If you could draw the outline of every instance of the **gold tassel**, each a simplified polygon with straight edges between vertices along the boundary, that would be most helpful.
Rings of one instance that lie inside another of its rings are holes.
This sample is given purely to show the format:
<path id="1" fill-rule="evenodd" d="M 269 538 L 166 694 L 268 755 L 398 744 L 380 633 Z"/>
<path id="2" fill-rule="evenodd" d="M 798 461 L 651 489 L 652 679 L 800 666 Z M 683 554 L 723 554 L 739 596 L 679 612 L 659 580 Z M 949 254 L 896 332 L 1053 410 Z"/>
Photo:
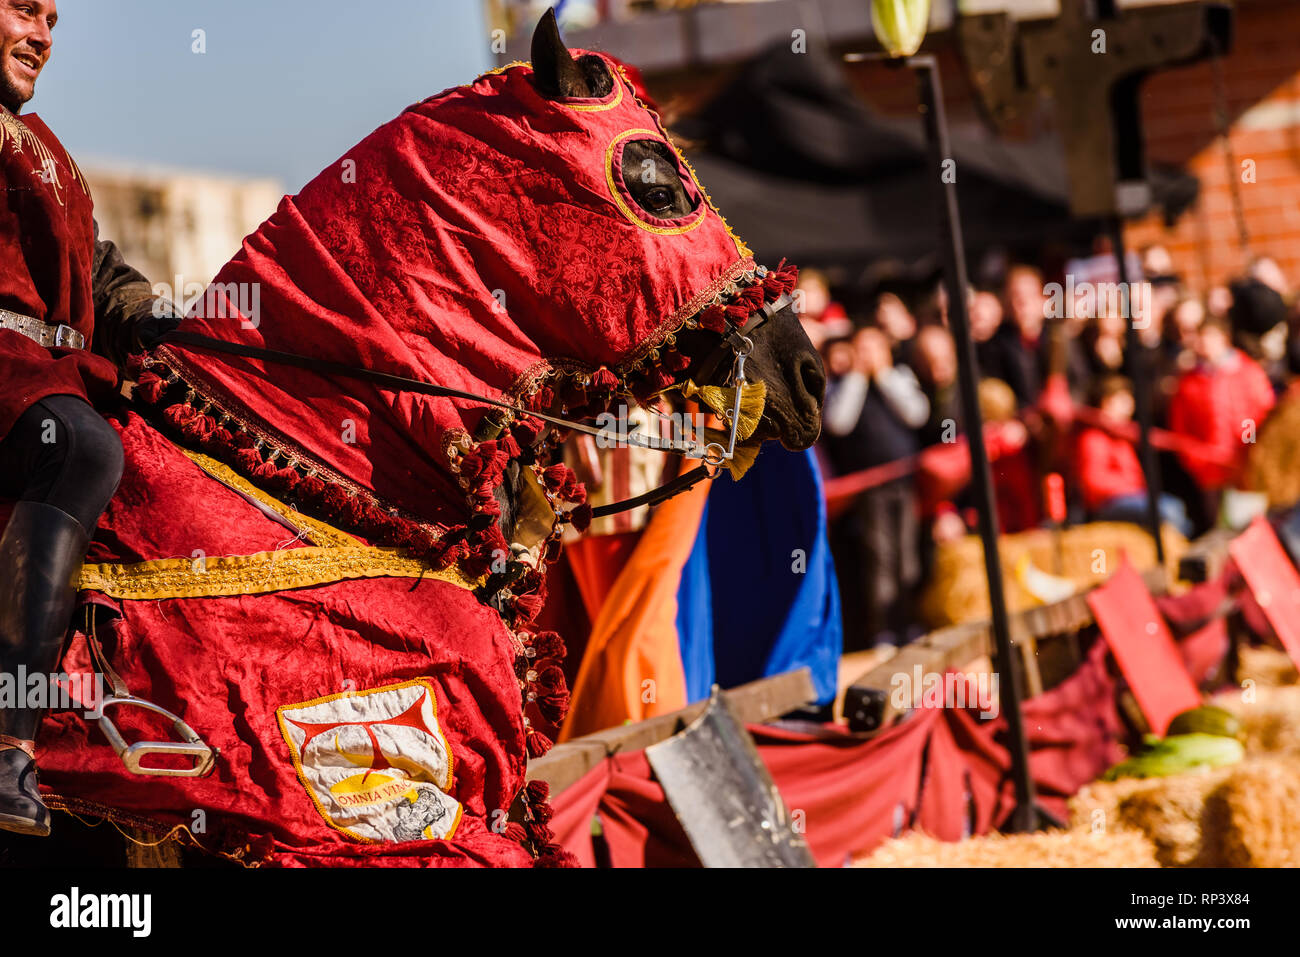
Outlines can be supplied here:
<path id="1" fill-rule="evenodd" d="M 725 462 L 727 468 L 733 480 L 739 480 L 752 467 L 761 447 L 762 443 L 758 441 L 743 444 L 738 441 L 733 451 L 733 457 Z M 704 431 L 705 442 L 715 443 L 725 448 L 729 437 L 729 432 L 707 428 Z"/>
<path id="2" fill-rule="evenodd" d="M 761 447 L 761 442 L 754 442 L 742 445 L 738 443 L 733 453 L 733 458 L 726 463 L 733 480 L 738 480 L 753 466 Z"/>
<path id="3" fill-rule="evenodd" d="M 738 442 L 750 438 L 756 430 L 764 412 L 766 391 L 765 382 L 760 381 L 743 383 L 740 410 L 740 419 L 737 435 Z M 735 389 L 710 385 L 698 386 L 690 379 L 680 386 L 683 397 L 688 399 L 698 397 L 703 404 L 725 419 L 735 405 Z"/>

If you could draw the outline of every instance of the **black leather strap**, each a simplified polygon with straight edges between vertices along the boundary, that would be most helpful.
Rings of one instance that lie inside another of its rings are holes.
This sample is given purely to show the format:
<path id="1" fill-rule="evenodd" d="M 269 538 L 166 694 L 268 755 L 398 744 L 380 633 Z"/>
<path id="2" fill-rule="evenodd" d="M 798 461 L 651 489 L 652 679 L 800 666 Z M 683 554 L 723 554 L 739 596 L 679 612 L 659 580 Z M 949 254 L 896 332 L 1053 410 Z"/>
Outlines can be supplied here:
<path id="1" fill-rule="evenodd" d="M 592 517 L 597 518 L 633 509 L 645 505 L 654 505 L 683 492 L 711 476 L 708 468 L 701 466 L 679 476 L 673 480 L 638 496 L 592 509 Z"/>
<path id="2" fill-rule="evenodd" d="M 230 342 L 199 334 L 173 331 L 164 336 L 160 344 L 175 343 L 287 365 L 329 375 L 336 375 L 375 383 L 396 390 L 480 402 L 543 420 L 563 428 L 598 436 L 603 434 L 601 430 L 518 407 L 507 403 L 455 389 L 392 374 L 317 358 Z M 710 476 L 709 470 L 702 466 L 680 476 L 672 481 L 635 497 L 592 509 L 593 518 L 614 514 L 641 506 L 657 504 L 687 489 Z"/>

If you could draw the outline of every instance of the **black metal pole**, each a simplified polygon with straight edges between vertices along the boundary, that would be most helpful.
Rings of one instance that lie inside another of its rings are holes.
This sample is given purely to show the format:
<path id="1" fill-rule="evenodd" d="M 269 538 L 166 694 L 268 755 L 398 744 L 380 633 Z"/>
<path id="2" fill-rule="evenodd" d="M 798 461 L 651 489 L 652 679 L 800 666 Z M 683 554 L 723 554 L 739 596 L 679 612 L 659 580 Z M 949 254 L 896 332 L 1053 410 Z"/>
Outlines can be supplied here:
<path id="1" fill-rule="evenodd" d="M 1130 284 L 1122 217 L 1117 215 L 1111 219 L 1111 242 L 1118 266 L 1117 278 L 1122 291 L 1121 302 L 1126 306 L 1127 316 L 1125 359 L 1126 371 L 1132 385 L 1135 404 L 1135 415 L 1139 428 L 1139 458 L 1146 482 L 1146 515 L 1147 529 L 1154 538 L 1158 564 L 1163 568 L 1165 560 L 1158 507 L 1161 485 L 1157 462 L 1150 441 L 1150 432 L 1152 425 L 1152 394 L 1155 383 L 1149 373 L 1153 367 L 1134 321 L 1133 305 L 1134 295 Z M 1151 322 L 1151 316 L 1145 316 L 1146 321 Z"/>
<path id="2" fill-rule="evenodd" d="M 907 58 L 918 79 L 926 133 L 929 168 L 938 188 L 943 240 L 944 279 L 948 300 L 948 317 L 957 352 L 961 405 L 971 462 L 971 472 L 976 497 L 998 664 L 1005 678 L 999 685 L 1001 708 L 1007 719 L 1011 760 L 1017 804 L 1008 822 L 1008 831 L 1027 832 L 1038 829 L 1039 821 L 1020 704 L 1020 668 L 1012 648 L 998 545 L 999 528 L 990 466 L 983 435 L 978 396 L 978 374 L 967 309 L 967 273 L 954 175 L 945 176 L 944 161 L 951 158 L 938 64 L 932 55 Z"/>

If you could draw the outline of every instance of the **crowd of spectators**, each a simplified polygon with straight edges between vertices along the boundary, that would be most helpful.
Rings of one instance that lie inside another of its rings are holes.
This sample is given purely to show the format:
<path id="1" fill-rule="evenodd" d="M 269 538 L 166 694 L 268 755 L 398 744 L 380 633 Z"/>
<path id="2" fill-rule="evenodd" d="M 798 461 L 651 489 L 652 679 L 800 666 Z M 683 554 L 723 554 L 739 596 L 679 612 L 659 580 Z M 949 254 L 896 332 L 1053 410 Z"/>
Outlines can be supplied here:
<path id="1" fill-rule="evenodd" d="M 1271 258 L 1256 259 L 1244 276 L 1203 296 L 1186 287 L 1163 248 L 1153 247 L 1132 260 L 1130 296 L 1078 296 L 1078 276 L 1045 277 L 1033 264 L 1011 264 L 993 285 L 969 290 L 968 311 L 980 378 L 978 393 L 1003 533 L 1015 533 L 1053 522 L 1144 521 L 1147 507 L 1146 479 L 1136 447 L 1134 380 L 1145 384 L 1158 434 L 1159 517 L 1189 537 L 1215 525 L 1225 490 L 1234 488 L 1259 427 L 1300 366 L 1300 317 L 1289 282 Z M 861 315 L 851 316 L 836 302 L 823 274 L 805 269 L 800 280 L 804 327 L 824 358 L 828 378 L 820 453 L 828 476 L 865 475 L 871 481 L 833 513 L 832 544 L 841 581 L 847 649 L 909 641 L 921 632 L 915 602 L 938 545 L 973 532 L 976 520 L 959 398 L 957 349 L 947 324 L 947 302 L 941 286 L 914 296 L 882 291 Z M 1116 272 L 1113 255 L 1082 261 L 1091 281 Z M 1048 479 L 1065 488 L 1065 514 L 1043 500 Z M 1137 329 L 1142 348 L 1135 364 L 1127 358 L 1129 322 Z M 1061 288 L 1077 296 L 1062 309 Z"/>

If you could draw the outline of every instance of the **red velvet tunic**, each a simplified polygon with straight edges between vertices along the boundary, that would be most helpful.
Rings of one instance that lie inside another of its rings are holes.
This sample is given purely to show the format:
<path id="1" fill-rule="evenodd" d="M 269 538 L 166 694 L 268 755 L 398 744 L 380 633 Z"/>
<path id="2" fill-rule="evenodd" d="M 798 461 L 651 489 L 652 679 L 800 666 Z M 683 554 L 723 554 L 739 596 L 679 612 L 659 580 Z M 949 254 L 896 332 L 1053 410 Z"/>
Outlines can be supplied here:
<path id="1" fill-rule="evenodd" d="M 0 307 L 53 324 L 66 323 L 84 335 L 88 347 L 94 332 L 93 268 L 95 247 L 92 200 L 84 176 L 54 135 L 35 113 L 17 118 L 0 107 L 0 175 L 5 187 L 5 201 L 0 207 Z M 76 394 L 93 403 L 111 396 L 120 381 L 114 362 L 87 349 L 45 348 L 18 332 L 0 328 L 0 438 L 7 434 L 18 417 L 37 400 L 53 394 Z"/>

